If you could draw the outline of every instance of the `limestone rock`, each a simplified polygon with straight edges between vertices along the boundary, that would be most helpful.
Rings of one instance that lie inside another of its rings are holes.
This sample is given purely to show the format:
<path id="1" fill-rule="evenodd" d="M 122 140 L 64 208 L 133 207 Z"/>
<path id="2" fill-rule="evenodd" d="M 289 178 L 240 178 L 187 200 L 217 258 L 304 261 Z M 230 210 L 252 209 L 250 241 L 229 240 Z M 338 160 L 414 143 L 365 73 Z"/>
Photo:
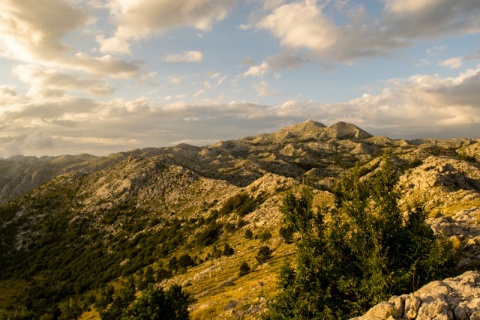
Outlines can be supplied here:
<path id="1" fill-rule="evenodd" d="M 357 320 L 385 320 L 389 319 L 410 320 L 426 320 L 443 319 L 448 320 L 479 319 L 480 313 L 480 272 L 474 271 L 469 271 L 459 276 L 429 283 L 412 294 L 407 294 L 397 297 L 392 297 L 389 301 L 380 303 L 369 310 L 364 316 L 353 318 Z"/>

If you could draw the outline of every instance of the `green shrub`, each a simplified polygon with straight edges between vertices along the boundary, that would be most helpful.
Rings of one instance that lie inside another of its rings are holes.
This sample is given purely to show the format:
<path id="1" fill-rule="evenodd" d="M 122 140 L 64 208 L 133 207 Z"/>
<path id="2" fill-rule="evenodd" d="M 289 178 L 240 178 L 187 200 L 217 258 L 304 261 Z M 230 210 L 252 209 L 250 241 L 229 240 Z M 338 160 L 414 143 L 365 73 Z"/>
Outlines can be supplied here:
<path id="1" fill-rule="evenodd" d="M 280 236 L 284 239 L 285 243 L 289 244 L 293 243 L 294 239 L 294 229 L 290 227 L 281 227 L 279 231 Z"/>
<path id="2" fill-rule="evenodd" d="M 222 254 L 222 255 L 226 256 L 230 256 L 234 254 L 234 249 L 227 244 L 225 244 L 224 247 Z"/>
<path id="3" fill-rule="evenodd" d="M 248 275 L 246 274 L 250 273 L 251 269 L 247 262 L 244 261 L 240 266 L 239 270 L 239 274 L 237 275 L 241 276 Z"/>
<path id="4" fill-rule="evenodd" d="M 197 245 L 208 246 L 212 244 L 217 240 L 220 235 L 220 230 L 222 226 L 221 224 L 213 223 L 212 223 L 203 231 L 197 235 L 196 241 Z"/>
<path id="5" fill-rule="evenodd" d="M 264 242 L 270 239 L 271 239 L 272 235 L 271 235 L 270 231 L 266 230 L 263 232 L 258 236 L 261 241 Z"/>
<path id="6" fill-rule="evenodd" d="M 193 259 L 188 254 L 184 254 L 178 258 L 178 265 L 183 268 L 185 268 L 185 269 L 189 267 L 194 266 L 195 263 Z"/>
<path id="7" fill-rule="evenodd" d="M 255 257 L 259 264 L 262 264 L 272 258 L 272 253 L 271 249 L 267 246 L 261 246 L 258 251 L 256 257 Z"/>
<path id="8" fill-rule="evenodd" d="M 135 301 L 124 313 L 121 320 L 135 320 L 139 319 L 160 320 L 180 320 L 189 319 L 188 307 L 191 302 L 190 295 L 182 291 L 181 285 L 172 285 L 166 292 L 161 288 L 151 288 L 137 299 Z"/>

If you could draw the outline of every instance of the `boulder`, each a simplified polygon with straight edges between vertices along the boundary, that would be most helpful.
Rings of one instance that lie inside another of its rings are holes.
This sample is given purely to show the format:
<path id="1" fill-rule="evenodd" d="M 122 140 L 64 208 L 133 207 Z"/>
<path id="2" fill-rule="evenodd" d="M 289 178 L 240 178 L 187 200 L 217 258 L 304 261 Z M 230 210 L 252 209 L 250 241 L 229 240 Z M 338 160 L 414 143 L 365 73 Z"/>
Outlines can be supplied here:
<path id="1" fill-rule="evenodd" d="M 449 320 L 480 319 L 480 272 L 474 271 L 468 271 L 461 275 L 441 281 L 434 281 L 424 286 L 414 293 L 395 296 L 373 307 L 365 315 L 352 319 L 359 320 L 390 320 L 394 319 L 409 320 L 438 320 L 442 319 Z"/>

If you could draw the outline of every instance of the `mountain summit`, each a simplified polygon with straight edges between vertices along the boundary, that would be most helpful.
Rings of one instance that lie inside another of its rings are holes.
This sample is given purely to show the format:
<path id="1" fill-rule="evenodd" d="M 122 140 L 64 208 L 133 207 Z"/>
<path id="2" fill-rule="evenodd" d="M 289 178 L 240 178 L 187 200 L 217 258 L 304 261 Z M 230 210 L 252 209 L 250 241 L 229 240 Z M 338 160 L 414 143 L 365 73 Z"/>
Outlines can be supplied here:
<path id="1" fill-rule="evenodd" d="M 124 285 L 142 291 L 151 283 L 165 288 L 174 283 L 180 284 L 198 300 L 191 307 L 193 319 L 230 318 L 257 318 L 277 288 L 277 274 L 284 260 L 295 256 L 294 245 L 282 238 L 282 202 L 288 192 L 298 193 L 303 187 L 301 181 L 308 181 L 319 203 L 328 203 L 333 185 L 353 168 L 366 180 L 375 175 L 383 160 L 382 156 L 388 149 L 400 178 L 403 201 L 426 198 L 426 209 L 436 217 L 433 230 L 460 239 L 469 239 L 465 246 L 465 265 L 478 263 L 480 255 L 480 228 L 477 223 L 480 212 L 480 140 L 469 139 L 404 141 L 372 136 L 355 125 L 341 122 L 329 126 L 310 120 L 277 131 L 198 147 L 183 144 L 172 147 L 139 149 L 101 157 L 87 156 L 30 158 L 16 157 L 0 161 L 0 202 L 0 230 L 0 319 L 4 308 L 21 310 L 26 306 L 37 314 L 68 311 L 73 302 L 101 311 L 108 307 L 113 291 L 120 297 Z M 256 258 L 260 248 L 268 247 L 267 263 Z M 239 269 L 244 261 L 251 271 L 240 276 Z M 77 318 L 63 314 L 63 318 Z"/>

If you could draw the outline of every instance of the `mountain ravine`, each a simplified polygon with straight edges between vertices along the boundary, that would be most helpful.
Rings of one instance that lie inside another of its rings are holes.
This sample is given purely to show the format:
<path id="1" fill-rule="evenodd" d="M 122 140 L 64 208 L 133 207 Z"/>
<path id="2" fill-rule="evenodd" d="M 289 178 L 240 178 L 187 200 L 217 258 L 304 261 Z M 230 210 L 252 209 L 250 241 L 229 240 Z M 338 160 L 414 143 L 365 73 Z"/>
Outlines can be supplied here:
<path id="1" fill-rule="evenodd" d="M 86 155 L 37 158 L 18 156 L 0 160 L 0 320 L 22 314 L 40 319 L 60 318 L 67 313 L 81 319 L 100 319 L 99 310 L 113 292 L 119 296 L 120 288 L 134 284 L 137 297 L 151 284 L 167 288 L 173 284 L 180 284 L 194 299 L 189 308 L 191 319 L 258 319 L 277 291 L 277 275 L 284 261 L 295 261 L 295 245 L 285 241 L 281 234 L 283 216 L 280 207 L 287 192 L 298 193 L 305 183 L 313 188 L 316 204 L 331 203 L 333 184 L 356 167 L 363 179 L 368 179 L 378 170 L 384 154 L 388 154 L 400 178 L 401 203 L 406 206 L 415 201 L 423 203 L 429 214 L 428 222 L 436 234 L 447 236 L 453 244 L 458 260 L 456 276 L 478 267 L 480 259 L 480 139 L 435 139 L 397 140 L 371 135 L 352 124 L 340 122 L 329 127 L 312 120 L 271 133 L 219 142 L 209 146 L 197 147 L 184 144 L 171 147 L 134 150 L 101 157 Z M 471 319 L 480 312 L 480 304 L 473 303 L 474 294 L 456 303 L 469 308 L 442 311 L 421 313 L 417 307 L 414 317 L 396 307 L 396 303 L 412 303 L 415 296 L 425 305 L 427 288 L 419 293 L 409 293 L 369 312 L 365 319 L 388 319 L 376 316 L 384 306 L 392 319 Z M 476 273 L 467 273 L 461 278 L 446 279 L 440 286 L 448 287 L 443 294 L 448 305 L 465 286 L 478 281 Z M 269 246 L 272 257 L 262 264 L 256 257 L 261 246 Z M 239 268 L 245 261 L 251 269 L 246 275 L 239 275 Z"/>

